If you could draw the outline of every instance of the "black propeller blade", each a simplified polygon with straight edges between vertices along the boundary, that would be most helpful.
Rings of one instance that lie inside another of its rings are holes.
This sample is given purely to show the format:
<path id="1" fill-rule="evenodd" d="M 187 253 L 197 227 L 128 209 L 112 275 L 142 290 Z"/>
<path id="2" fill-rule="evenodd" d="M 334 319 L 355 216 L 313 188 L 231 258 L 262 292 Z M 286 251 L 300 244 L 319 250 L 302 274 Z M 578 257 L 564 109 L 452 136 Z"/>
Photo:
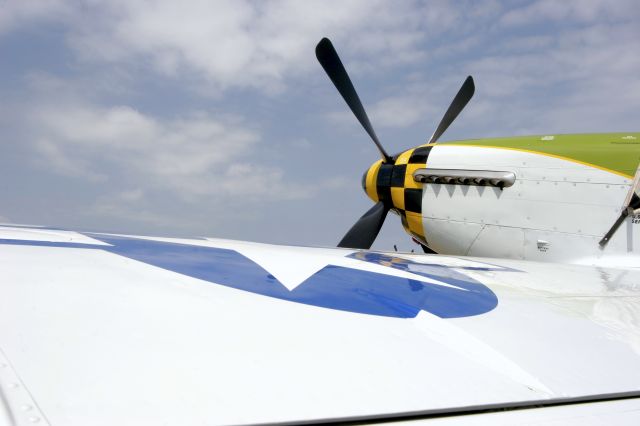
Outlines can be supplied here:
<path id="1" fill-rule="evenodd" d="M 389 162 L 391 158 L 383 148 L 372 126 L 361 102 L 349 77 L 334 47 L 329 39 L 324 38 L 316 45 L 316 57 L 349 107 L 371 138 L 378 148 L 385 162 Z"/>
<path id="2" fill-rule="evenodd" d="M 338 247 L 346 248 L 367 249 L 371 247 L 379 232 L 383 224 L 389 209 L 383 202 L 378 202 L 361 217 L 352 227 L 342 239 L 338 245 Z"/>
<path id="3" fill-rule="evenodd" d="M 447 110 L 437 128 L 427 143 L 435 143 L 457 117 L 467 104 L 472 97 L 475 91 L 475 85 L 472 77 L 468 76 Z"/>

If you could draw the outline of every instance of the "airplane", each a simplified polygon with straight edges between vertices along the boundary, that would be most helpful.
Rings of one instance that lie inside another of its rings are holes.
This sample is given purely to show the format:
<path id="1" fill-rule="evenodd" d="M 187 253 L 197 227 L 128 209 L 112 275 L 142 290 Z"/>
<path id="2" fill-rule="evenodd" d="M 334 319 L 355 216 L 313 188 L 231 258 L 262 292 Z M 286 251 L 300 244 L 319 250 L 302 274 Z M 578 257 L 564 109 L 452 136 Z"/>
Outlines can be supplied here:
<path id="1" fill-rule="evenodd" d="M 361 187 L 374 204 L 340 241 L 339 247 L 371 248 L 389 210 L 399 215 L 404 229 L 426 252 L 583 264 L 640 267 L 640 133 L 545 135 L 438 142 L 440 138 L 472 98 L 475 91 L 473 78 L 468 76 L 427 143 L 390 156 L 380 142 L 350 79 L 331 41 L 325 38 L 316 47 L 317 58 L 351 110 L 379 150 L 381 157 L 363 175 Z"/>
<path id="2" fill-rule="evenodd" d="M 514 259 L 387 252 L 356 248 L 294 247 L 210 238 L 172 238 L 85 232 L 28 225 L 0 224 L 0 425 L 253 424 L 318 424 L 322 423 L 460 425 L 536 423 L 541 425 L 638 424 L 640 419 L 640 269 Z"/>

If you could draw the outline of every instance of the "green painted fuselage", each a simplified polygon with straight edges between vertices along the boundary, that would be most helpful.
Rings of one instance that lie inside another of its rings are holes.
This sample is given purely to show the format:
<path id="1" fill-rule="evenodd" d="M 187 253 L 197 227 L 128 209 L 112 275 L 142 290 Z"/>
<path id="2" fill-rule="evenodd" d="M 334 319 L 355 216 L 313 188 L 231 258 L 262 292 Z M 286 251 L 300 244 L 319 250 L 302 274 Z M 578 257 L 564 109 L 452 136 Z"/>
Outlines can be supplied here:
<path id="1" fill-rule="evenodd" d="M 547 136 L 543 135 L 480 139 L 457 141 L 439 142 L 443 145 L 448 144 L 491 147 L 529 151 L 561 157 L 612 171 L 628 177 L 633 177 L 640 161 L 640 132 L 630 133 L 575 134 Z"/>

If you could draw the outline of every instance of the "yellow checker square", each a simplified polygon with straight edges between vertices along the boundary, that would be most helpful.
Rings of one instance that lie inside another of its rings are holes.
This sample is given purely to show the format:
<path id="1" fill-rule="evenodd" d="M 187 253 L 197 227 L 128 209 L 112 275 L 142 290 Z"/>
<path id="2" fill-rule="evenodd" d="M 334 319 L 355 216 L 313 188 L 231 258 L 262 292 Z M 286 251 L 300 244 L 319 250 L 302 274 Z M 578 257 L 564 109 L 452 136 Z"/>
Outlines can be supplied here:
<path id="1" fill-rule="evenodd" d="M 366 174 L 366 178 L 365 185 L 367 194 L 374 202 L 378 202 L 379 200 L 376 187 L 378 172 L 382 163 L 382 160 L 378 160 L 377 162 L 372 165 L 369 169 Z"/>
<path id="2" fill-rule="evenodd" d="M 404 187 L 407 188 L 419 189 L 422 188 L 422 183 L 415 182 L 413 178 L 413 173 L 417 170 L 425 166 L 421 164 L 407 164 L 407 166 L 405 174 L 405 178 Z"/>
<path id="3" fill-rule="evenodd" d="M 411 155 L 413 154 L 414 149 L 410 149 L 400 154 L 397 158 L 394 164 L 397 165 L 407 164 Z"/>
<path id="4" fill-rule="evenodd" d="M 398 209 L 404 210 L 405 208 L 404 193 L 404 188 L 400 187 L 391 187 L 391 194 L 393 206 Z"/>
<path id="5" fill-rule="evenodd" d="M 424 238 L 424 232 L 422 218 L 420 214 L 409 212 L 405 212 L 409 229 L 414 233 Z"/>

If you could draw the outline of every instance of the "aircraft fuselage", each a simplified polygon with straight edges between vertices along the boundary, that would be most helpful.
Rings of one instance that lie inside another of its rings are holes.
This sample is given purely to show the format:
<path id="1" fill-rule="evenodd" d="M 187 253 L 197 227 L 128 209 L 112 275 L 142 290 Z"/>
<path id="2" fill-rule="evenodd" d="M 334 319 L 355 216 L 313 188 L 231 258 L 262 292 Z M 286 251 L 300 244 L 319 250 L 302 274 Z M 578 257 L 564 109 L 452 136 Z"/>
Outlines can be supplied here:
<path id="1" fill-rule="evenodd" d="M 632 213 L 604 247 L 598 243 L 616 220 L 633 183 L 640 158 L 640 132 L 606 134 L 546 135 L 444 142 L 416 147 L 393 157 L 393 164 L 374 163 L 362 179 L 365 192 L 374 202 L 385 201 L 394 207 L 390 210 L 400 215 L 405 230 L 418 241 L 439 253 L 562 262 L 637 266 L 640 243 L 640 216 Z"/>

